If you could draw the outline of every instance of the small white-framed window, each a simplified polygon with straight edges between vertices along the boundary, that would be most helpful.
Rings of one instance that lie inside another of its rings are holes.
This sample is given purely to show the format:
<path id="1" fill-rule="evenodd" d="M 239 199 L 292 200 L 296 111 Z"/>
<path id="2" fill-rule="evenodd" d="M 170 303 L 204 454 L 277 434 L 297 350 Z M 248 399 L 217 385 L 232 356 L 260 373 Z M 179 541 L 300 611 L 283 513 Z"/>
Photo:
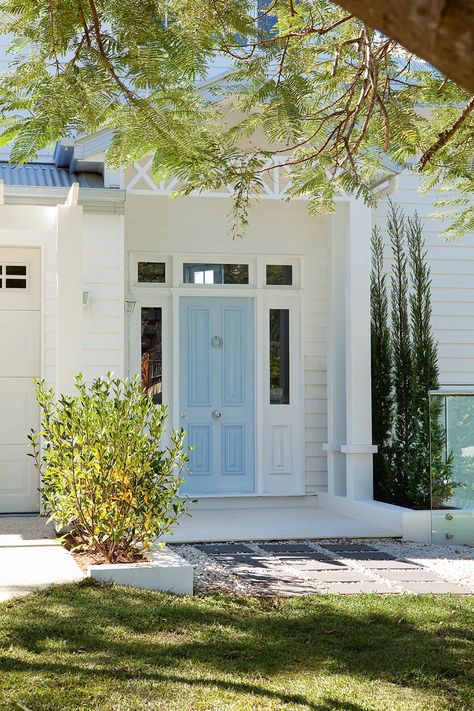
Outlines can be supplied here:
<path id="1" fill-rule="evenodd" d="M 169 255 L 165 255 L 157 252 L 131 252 L 129 256 L 129 284 L 131 288 L 158 288 L 169 287 L 172 282 L 172 261 Z"/>
<path id="2" fill-rule="evenodd" d="M 293 286 L 293 264 L 266 264 L 266 272 L 265 277 L 267 286 Z"/>
<path id="3" fill-rule="evenodd" d="M 137 282 L 140 284 L 166 284 L 166 262 L 162 261 L 151 261 L 147 260 L 145 261 L 138 261 L 137 266 Z"/>
<path id="4" fill-rule="evenodd" d="M 264 257 L 261 262 L 260 273 L 260 284 L 266 289 L 286 289 L 293 290 L 302 288 L 301 277 L 301 258 L 284 255 L 276 257 Z"/>
<path id="5" fill-rule="evenodd" d="M 183 284 L 208 285 L 249 285 L 249 263 L 221 263 L 183 262 Z"/>
<path id="6" fill-rule="evenodd" d="M 27 264 L 23 263 L 0 263 L 0 291 L 28 291 L 29 287 L 29 269 Z"/>

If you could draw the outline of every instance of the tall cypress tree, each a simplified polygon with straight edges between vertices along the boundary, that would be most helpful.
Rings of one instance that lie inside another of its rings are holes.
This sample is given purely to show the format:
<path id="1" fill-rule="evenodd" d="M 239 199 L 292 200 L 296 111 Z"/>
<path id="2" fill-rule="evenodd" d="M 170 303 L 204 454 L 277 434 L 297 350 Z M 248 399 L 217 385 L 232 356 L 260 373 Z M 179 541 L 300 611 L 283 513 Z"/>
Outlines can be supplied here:
<path id="1" fill-rule="evenodd" d="M 378 452 L 374 456 L 374 489 L 376 498 L 386 498 L 390 496 L 391 487 L 390 446 L 390 441 L 392 429 L 393 405 L 392 388 L 392 353 L 389 320 L 387 291 L 383 260 L 384 252 L 383 238 L 379 227 L 374 227 L 371 241 L 372 263 L 370 288 L 371 302 L 371 355 L 372 377 L 372 412 L 373 442 L 378 446 Z"/>
<path id="2" fill-rule="evenodd" d="M 380 231 L 376 227 L 372 233 L 371 308 L 372 385 L 373 437 L 380 450 L 374 458 L 374 479 L 376 496 L 385 501 L 405 506 L 426 507 L 430 502 L 430 473 L 431 469 L 433 500 L 441 502 L 451 498 L 458 485 L 452 478 L 452 456 L 446 456 L 446 436 L 440 419 L 441 405 L 439 399 L 429 402 L 428 391 L 439 387 L 438 352 L 431 324 L 431 277 L 421 223 L 417 215 L 407 218 L 399 207 L 389 202 L 388 229 L 392 253 L 391 290 L 391 324 L 389 319 L 383 258 L 383 241 Z"/>
<path id="3" fill-rule="evenodd" d="M 430 420 L 428 390 L 437 388 L 439 384 L 439 373 L 437 359 L 437 345 L 434 338 L 431 325 L 431 278 L 420 219 L 415 212 L 414 217 L 407 217 L 407 233 L 411 284 L 410 303 L 411 331 L 413 363 L 412 402 L 414 441 L 414 447 L 417 454 L 416 471 L 410 478 L 408 492 L 411 499 L 420 503 L 429 504 L 430 450 Z"/>
<path id="4" fill-rule="evenodd" d="M 413 218 L 408 217 L 407 228 L 410 269 L 411 292 L 410 297 L 412 350 L 413 356 L 413 384 L 412 401 L 415 461 L 416 469 L 412 474 L 409 484 L 409 495 L 411 500 L 419 505 L 430 506 L 430 450 L 433 481 L 433 495 L 442 499 L 449 498 L 455 487 L 451 478 L 451 460 L 445 456 L 445 433 L 440 421 L 441 407 L 441 400 L 434 398 L 430 406 L 428 391 L 439 387 L 438 351 L 431 324 L 432 309 L 431 302 L 431 276 L 420 219 L 416 213 Z"/>
<path id="5" fill-rule="evenodd" d="M 393 255 L 391 286 L 392 340 L 393 348 L 393 378 L 395 410 L 392 449 L 393 492 L 398 504 L 410 504 L 407 488 L 407 484 L 410 478 L 410 468 L 413 464 L 413 410 L 412 406 L 413 378 L 413 361 L 411 349 L 409 308 L 409 282 L 407 274 L 406 240 L 403 211 L 390 201 L 388 219 L 388 229 Z"/>

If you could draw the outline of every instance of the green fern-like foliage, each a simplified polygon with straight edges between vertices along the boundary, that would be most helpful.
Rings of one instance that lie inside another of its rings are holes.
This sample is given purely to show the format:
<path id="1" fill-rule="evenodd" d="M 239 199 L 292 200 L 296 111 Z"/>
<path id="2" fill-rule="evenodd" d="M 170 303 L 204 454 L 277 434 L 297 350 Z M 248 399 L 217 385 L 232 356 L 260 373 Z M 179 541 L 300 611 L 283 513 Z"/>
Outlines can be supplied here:
<path id="1" fill-rule="evenodd" d="M 39 150 L 61 138 L 111 128 L 116 132 L 107 160 L 116 167 L 153 153 L 153 177 L 178 176 L 181 193 L 230 185 L 234 188 L 237 232 L 247 224 L 248 200 L 277 159 L 293 171 L 289 197 L 305 195 L 312 213 L 331 212 L 335 196 L 342 191 L 352 192 L 370 204 L 387 159 L 418 170 L 421 158 L 426 190 L 438 185 L 444 192 L 439 208 L 450 221 L 446 234 L 453 237 L 471 229 L 474 221 L 472 202 L 472 150 L 473 122 L 468 93 L 410 55 L 392 40 L 369 28 L 330 0 L 267 0 L 69 0 L 3 0 L 0 17 L 0 32 L 13 36 L 8 73 L 0 80 L 1 142 L 12 143 L 12 161 L 21 162 L 31 159 Z M 205 83 L 211 67 L 227 66 L 226 76 L 210 85 Z M 446 131 L 450 137 L 440 142 L 438 137 Z"/>

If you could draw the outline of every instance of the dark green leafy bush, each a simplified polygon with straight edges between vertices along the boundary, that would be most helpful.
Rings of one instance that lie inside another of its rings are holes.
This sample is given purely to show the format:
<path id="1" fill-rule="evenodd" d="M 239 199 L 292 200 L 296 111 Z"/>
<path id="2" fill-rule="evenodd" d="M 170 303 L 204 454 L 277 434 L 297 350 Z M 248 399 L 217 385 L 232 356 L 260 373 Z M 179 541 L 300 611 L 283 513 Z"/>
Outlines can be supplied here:
<path id="1" fill-rule="evenodd" d="M 41 429 L 30 436 L 35 462 L 42 478 L 41 501 L 57 527 L 68 527 L 79 549 L 89 551 L 110 562 L 136 560 L 159 536 L 169 532 L 187 508 L 187 501 L 177 499 L 187 458 L 184 446 L 184 431 L 171 431 L 168 446 L 163 445 L 166 407 L 157 405 L 143 392 L 138 378 L 122 381 L 108 374 L 106 378 L 95 379 L 89 387 L 80 374 L 75 380 L 76 394 L 55 396 L 53 389 L 46 387 L 44 381 L 36 381 L 37 398 L 41 409 Z"/>

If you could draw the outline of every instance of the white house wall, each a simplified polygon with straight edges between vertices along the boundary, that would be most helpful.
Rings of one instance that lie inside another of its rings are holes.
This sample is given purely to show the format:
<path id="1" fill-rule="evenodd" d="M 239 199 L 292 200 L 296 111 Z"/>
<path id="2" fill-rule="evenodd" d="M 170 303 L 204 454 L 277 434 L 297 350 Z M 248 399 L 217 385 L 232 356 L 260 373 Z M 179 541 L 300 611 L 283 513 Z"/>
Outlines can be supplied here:
<path id="1" fill-rule="evenodd" d="M 439 196 L 433 192 L 427 195 L 422 195 L 418 192 L 419 178 L 405 170 L 398 178 L 398 189 L 390 198 L 403 208 L 407 214 L 412 215 L 416 211 L 424 224 L 424 230 L 432 278 L 432 302 L 433 314 L 432 321 L 436 338 L 439 344 L 440 384 L 445 385 L 456 384 L 474 385 L 474 234 L 468 234 L 458 240 L 447 242 L 441 233 L 449 223 L 435 219 L 432 215 L 437 209 L 433 204 Z M 384 199 L 373 212 L 373 223 L 380 226 L 386 238 L 387 268 L 390 260 L 390 251 L 386 232 L 388 200 Z"/>
<path id="2" fill-rule="evenodd" d="M 91 213 L 84 213 L 83 267 L 84 286 L 90 293 L 89 305 L 84 309 L 83 324 L 83 367 L 86 378 L 90 379 L 102 375 L 109 370 L 114 372 L 118 377 L 123 377 L 124 347 L 124 293 L 123 289 L 124 272 L 123 217 L 119 215 L 98 215 Z"/>
<path id="3" fill-rule="evenodd" d="M 84 308 L 82 323 L 82 355 L 79 362 L 87 379 L 101 375 L 112 369 L 118 376 L 123 376 L 123 325 L 124 317 L 123 294 L 123 217 L 116 215 L 98 215 L 86 212 L 83 216 L 83 284 L 90 292 L 90 305 Z M 42 374 L 49 386 L 56 386 L 56 326 L 57 308 L 56 295 L 57 291 L 56 276 L 57 269 L 56 242 L 57 208 L 46 206 L 6 206 L 0 207 L 0 246 L 17 246 L 40 247 L 42 254 Z"/>
<path id="4" fill-rule="evenodd" d="M 163 254 L 195 254 L 197 258 L 208 258 L 200 255 L 240 256 L 263 255 L 271 259 L 280 255 L 302 257 L 302 343 L 304 370 L 305 446 L 305 490 L 310 493 L 327 484 L 326 456 L 322 453 L 322 444 L 327 438 L 326 425 L 326 353 L 329 219 L 311 217 L 307 213 L 305 204 L 301 202 L 263 201 L 255 205 L 251 212 L 249 225 L 244 238 L 234 240 L 229 236 L 231 200 L 211 197 L 168 198 L 156 195 L 127 195 L 125 220 L 126 275 L 131 252 L 156 252 Z M 130 346 L 127 319 L 126 321 L 126 364 Z M 126 291 L 131 287 L 125 282 Z"/>

